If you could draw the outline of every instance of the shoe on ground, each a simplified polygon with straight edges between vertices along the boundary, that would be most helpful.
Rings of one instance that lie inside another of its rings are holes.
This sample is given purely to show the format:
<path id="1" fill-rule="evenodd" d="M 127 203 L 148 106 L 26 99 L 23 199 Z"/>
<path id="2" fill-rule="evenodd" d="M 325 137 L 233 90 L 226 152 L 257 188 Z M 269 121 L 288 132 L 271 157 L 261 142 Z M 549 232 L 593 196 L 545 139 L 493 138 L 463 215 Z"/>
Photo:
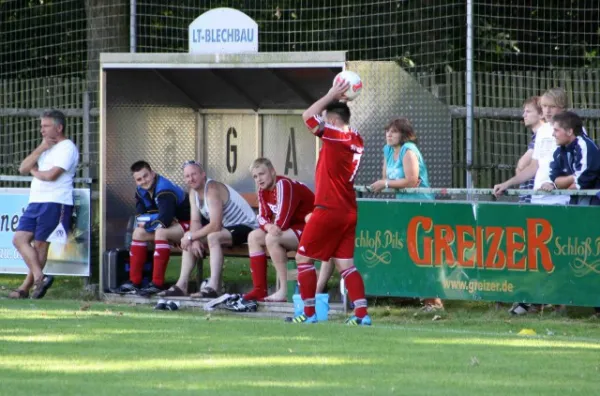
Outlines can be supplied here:
<path id="1" fill-rule="evenodd" d="M 257 302 L 253 300 L 246 300 L 238 295 L 234 295 L 227 300 L 224 305 L 224 308 L 230 311 L 237 312 L 256 312 L 258 308 Z"/>
<path id="2" fill-rule="evenodd" d="M 515 303 L 513 305 L 509 311 L 510 314 L 519 316 L 521 315 L 525 315 L 529 312 L 530 308 L 530 304 L 520 303 Z"/>
<path id="3" fill-rule="evenodd" d="M 40 299 L 44 297 L 48 289 L 53 285 L 54 277 L 50 275 L 44 275 L 40 281 L 34 283 L 33 288 L 31 295 L 31 299 Z"/>
<path id="4" fill-rule="evenodd" d="M 142 296 L 147 297 L 157 294 L 161 292 L 166 289 L 162 286 L 158 286 L 151 282 L 146 286 L 138 291 L 138 294 Z"/>
<path id="5" fill-rule="evenodd" d="M 358 318 L 357 316 L 353 316 L 347 319 L 345 323 L 348 325 L 353 326 L 370 326 L 372 325 L 372 321 L 369 315 L 366 315 L 366 316 L 362 318 Z"/>
<path id="6" fill-rule="evenodd" d="M 164 299 L 160 299 L 154 308 L 156 310 L 166 310 L 167 308 L 167 301 Z"/>
<path id="7" fill-rule="evenodd" d="M 304 314 L 300 314 L 300 315 L 294 317 L 290 317 L 285 320 L 292 323 L 307 323 L 305 324 L 318 323 L 316 314 L 312 315 L 313 316 L 308 317 Z"/>
<path id="8" fill-rule="evenodd" d="M 213 310 L 218 306 L 222 304 L 231 300 L 239 298 L 240 295 L 238 294 L 231 295 L 226 293 L 218 297 L 213 299 L 206 303 L 204 305 L 203 309 L 207 311 L 211 311 Z"/>
<path id="9" fill-rule="evenodd" d="M 165 310 L 171 311 L 175 311 L 179 309 L 180 307 L 180 302 L 171 300 L 167 300 L 166 303 Z"/>
<path id="10" fill-rule="evenodd" d="M 421 314 L 434 313 L 438 311 L 443 311 L 444 309 L 443 305 L 433 304 L 426 304 L 420 308 L 417 312 L 415 312 L 413 316 L 418 316 Z"/>
<path id="11" fill-rule="evenodd" d="M 128 281 L 116 288 L 111 290 L 111 292 L 118 294 L 137 294 L 141 288 L 141 285 L 139 285 L 135 284 L 130 281 Z"/>

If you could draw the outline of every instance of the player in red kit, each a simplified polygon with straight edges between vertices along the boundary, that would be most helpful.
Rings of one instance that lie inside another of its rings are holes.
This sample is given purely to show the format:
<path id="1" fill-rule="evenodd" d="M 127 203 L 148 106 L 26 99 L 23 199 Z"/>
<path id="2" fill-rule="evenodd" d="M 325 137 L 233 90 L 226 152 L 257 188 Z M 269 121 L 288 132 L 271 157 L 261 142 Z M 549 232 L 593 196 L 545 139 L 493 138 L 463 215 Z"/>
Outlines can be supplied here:
<path id="1" fill-rule="evenodd" d="M 305 184 L 282 176 L 278 176 L 270 160 L 266 158 L 257 158 L 251 166 L 252 175 L 258 187 L 259 212 L 258 217 L 259 228 L 251 232 L 248 237 L 248 241 L 253 287 L 251 291 L 243 296 L 243 300 L 250 300 L 284 302 L 287 294 L 287 252 L 297 249 L 300 238 L 305 226 L 305 217 L 313 210 L 314 200 L 314 194 Z M 273 294 L 267 297 L 267 261 L 265 251 L 266 246 L 277 272 L 280 288 Z"/>
<path id="2" fill-rule="evenodd" d="M 291 319 L 296 323 L 316 323 L 315 300 L 317 277 L 314 260 L 326 261 L 333 259 L 338 270 L 343 278 L 351 300 L 355 308 L 354 315 L 345 322 L 351 325 L 371 325 L 371 319 L 368 314 L 363 279 L 355 267 L 353 258 L 355 234 L 357 219 L 357 204 L 353 184 L 364 148 L 363 140 L 359 133 L 348 125 L 350 120 L 350 110 L 346 103 L 340 102 L 349 86 L 349 83 L 336 81 L 327 94 L 316 102 L 303 113 L 303 119 L 313 134 L 323 141 L 317 165 L 315 178 L 316 182 L 315 207 L 312 215 L 301 237 L 296 257 L 300 292 L 304 305 L 304 313 Z"/>

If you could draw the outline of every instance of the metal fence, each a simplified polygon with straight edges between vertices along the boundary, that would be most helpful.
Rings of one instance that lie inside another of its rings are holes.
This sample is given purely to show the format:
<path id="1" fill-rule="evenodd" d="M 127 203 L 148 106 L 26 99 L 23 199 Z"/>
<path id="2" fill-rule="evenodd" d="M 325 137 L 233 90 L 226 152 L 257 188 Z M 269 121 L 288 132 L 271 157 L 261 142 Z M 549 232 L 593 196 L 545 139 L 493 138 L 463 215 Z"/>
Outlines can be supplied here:
<path id="1" fill-rule="evenodd" d="M 82 154 L 82 168 L 79 176 L 96 176 L 99 160 L 97 138 L 98 57 L 100 52 L 187 52 L 187 25 L 204 11 L 223 6 L 240 9 L 259 23 L 259 50 L 265 52 L 335 50 L 348 50 L 348 60 L 395 61 L 418 80 L 422 86 L 452 110 L 453 187 L 488 187 L 510 175 L 517 158 L 525 149 L 528 133 L 519 122 L 521 104 L 525 98 L 555 86 L 564 86 L 571 96 L 572 106 L 585 116 L 587 130 L 596 138 L 600 104 L 600 69 L 599 52 L 600 2 L 591 1 L 515 4 L 511 1 L 481 0 L 384 1 L 333 0 L 326 3 L 264 0 L 239 0 L 171 2 L 131 0 L 36 2 L 19 0 L 0 4 L 0 174 L 14 175 L 19 162 L 38 143 L 37 118 L 44 107 L 63 109 L 69 116 L 69 132 L 79 146 Z"/>

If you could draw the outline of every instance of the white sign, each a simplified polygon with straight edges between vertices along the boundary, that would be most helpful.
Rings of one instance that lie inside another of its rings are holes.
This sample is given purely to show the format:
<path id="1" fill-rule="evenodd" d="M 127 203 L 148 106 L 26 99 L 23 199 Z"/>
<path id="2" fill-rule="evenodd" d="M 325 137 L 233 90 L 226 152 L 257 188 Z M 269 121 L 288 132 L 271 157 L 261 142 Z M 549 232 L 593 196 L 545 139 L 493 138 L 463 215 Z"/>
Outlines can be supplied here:
<path id="1" fill-rule="evenodd" d="M 189 37 L 189 53 L 200 53 L 205 54 L 222 53 L 239 53 L 258 52 L 258 26 L 256 22 L 248 16 L 242 12 L 231 8 L 217 8 L 206 12 L 201 15 L 190 24 L 188 29 Z"/>

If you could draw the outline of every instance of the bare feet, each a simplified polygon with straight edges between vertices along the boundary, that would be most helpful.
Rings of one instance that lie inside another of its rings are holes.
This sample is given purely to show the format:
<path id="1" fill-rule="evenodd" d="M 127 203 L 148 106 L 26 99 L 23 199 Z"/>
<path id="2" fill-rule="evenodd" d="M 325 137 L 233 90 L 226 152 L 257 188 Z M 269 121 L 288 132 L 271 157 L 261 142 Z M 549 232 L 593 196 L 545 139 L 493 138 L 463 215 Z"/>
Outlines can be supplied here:
<path id="1" fill-rule="evenodd" d="M 278 291 L 272 294 L 264 298 L 265 303 L 266 302 L 287 302 L 287 298 L 286 294 L 280 291 Z"/>

